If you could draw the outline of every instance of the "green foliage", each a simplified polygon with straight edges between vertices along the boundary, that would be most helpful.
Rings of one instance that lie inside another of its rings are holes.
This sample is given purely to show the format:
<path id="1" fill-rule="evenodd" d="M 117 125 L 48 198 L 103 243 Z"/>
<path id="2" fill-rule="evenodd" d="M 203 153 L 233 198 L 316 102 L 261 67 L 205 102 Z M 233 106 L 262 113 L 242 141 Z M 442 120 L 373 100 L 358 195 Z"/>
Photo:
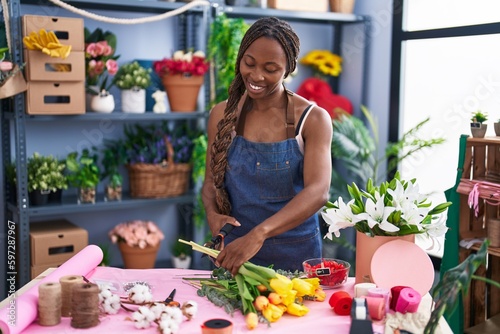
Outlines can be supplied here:
<path id="1" fill-rule="evenodd" d="M 235 72 L 234 68 L 240 44 L 243 37 L 249 26 L 242 18 L 228 18 L 224 13 L 217 16 L 211 25 L 208 46 L 207 58 L 211 64 L 211 75 L 213 84 L 211 90 L 210 102 L 212 106 L 228 98 L 228 89 L 231 83 L 234 78 Z"/>
<path id="2" fill-rule="evenodd" d="M 370 127 L 369 129 L 359 118 L 345 114 L 333 121 L 332 155 L 334 160 L 334 169 L 332 174 L 331 195 L 340 196 L 347 198 L 346 185 L 352 182 L 359 184 L 367 184 L 369 179 L 373 179 L 376 186 L 394 172 L 400 162 L 404 159 L 424 148 L 428 148 L 445 142 L 444 138 L 423 139 L 418 137 L 418 132 L 431 118 L 426 119 L 404 134 L 400 140 L 394 143 L 388 143 L 385 154 L 379 156 L 378 147 L 379 143 L 378 126 L 376 121 L 368 109 L 362 105 L 361 109 Z M 389 160 L 386 173 L 379 175 L 379 165 Z M 348 182 L 345 178 L 352 179 Z"/>
<path id="3" fill-rule="evenodd" d="M 192 155 L 191 160 L 193 167 L 192 173 L 192 177 L 196 187 L 201 188 L 205 176 L 206 162 L 206 156 L 208 141 L 206 134 L 202 134 L 194 140 L 194 147 Z M 196 201 L 194 206 L 193 219 L 196 227 L 200 228 L 204 226 L 206 222 L 206 215 L 202 199 L 201 193 L 201 189 L 198 189 L 196 197 Z"/>
<path id="4" fill-rule="evenodd" d="M 472 113 L 471 120 L 471 122 L 477 123 L 481 123 L 485 122 L 488 118 L 487 114 L 482 112 L 479 110 L 477 111 Z"/>
<path id="5" fill-rule="evenodd" d="M 176 240 L 172 246 L 171 252 L 172 251 L 173 256 L 182 258 L 184 257 L 192 254 L 192 247 L 189 245 Z"/>
<path id="6" fill-rule="evenodd" d="M 434 310 L 432 312 L 429 321 L 424 330 L 424 334 L 432 334 L 438 326 L 439 321 L 445 312 L 451 315 L 458 305 L 460 294 L 465 297 L 468 291 L 472 279 L 480 280 L 492 285 L 500 289 L 500 283 L 491 279 L 474 275 L 478 268 L 483 265 L 486 265 L 489 240 L 486 239 L 482 244 L 478 252 L 471 254 L 461 263 L 457 266 L 446 271 L 443 276 L 434 289 L 432 295 L 435 302 Z"/>
<path id="7" fill-rule="evenodd" d="M 151 68 L 147 69 L 143 67 L 136 61 L 122 65 L 121 66 L 116 74 L 113 79 L 113 83 L 120 89 L 131 89 L 135 88 L 144 89 L 148 88 L 151 84 Z"/>
<path id="8" fill-rule="evenodd" d="M 114 188 L 122 185 L 123 177 L 120 172 L 120 167 L 126 163 L 127 159 L 127 155 L 125 147 L 122 140 L 118 140 L 114 141 L 110 140 L 104 140 L 104 146 L 102 150 L 102 154 L 101 163 L 103 167 L 103 170 L 101 174 L 101 180 L 108 178 L 109 185 Z"/>
<path id="9" fill-rule="evenodd" d="M 36 190 L 49 190 L 54 192 L 58 189 L 67 189 L 67 179 L 63 172 L 66 166 L 64 162 L 57 159 L 53 155 L 43 156 L 36 152 L 32 156 L 28 158 L 27 163 L 28 189 L 29 192 Z M 15 167 L 14 169 L 14 177 L 15 175 Z"/>
<path id="10" fill-rule="evenodd" d="M 83 149 L 81 155 L 79 156 L 78 152 L 73 152 L 67 155 L 66 163 L 68 172 L 67 177 L 70 185 L 79 188 L 90 188 L 95 187 L 99 184 L 100 171 L 97 164 L 98 160 L 98 156 L 95 152 L 95 147 L 91 150 L 87 149 Z"/>
<path id="11" fill-rule="evenodd" d="M 92 43 L 96 43 L 100 41 L 107 41 L 108 45 L 114 50 L 116 50 L 117 42 L 117 40 L 116 35 L 109 31 L 104 31 L 100 28 L 98 28 L 92 32 L 86 27 L 84 29 L 84 36 L 85 44 Z"/>
<path id="12" fill-rule="evenodd" d="M 110 256 L 110 254 L 109 245 L 105 244 L 99 244 L 98 247 L 102 250 L 103 254 L 103 257 L 101 263 L 100 262 L 99 266 L 109 266 L 111 261 Z"/>

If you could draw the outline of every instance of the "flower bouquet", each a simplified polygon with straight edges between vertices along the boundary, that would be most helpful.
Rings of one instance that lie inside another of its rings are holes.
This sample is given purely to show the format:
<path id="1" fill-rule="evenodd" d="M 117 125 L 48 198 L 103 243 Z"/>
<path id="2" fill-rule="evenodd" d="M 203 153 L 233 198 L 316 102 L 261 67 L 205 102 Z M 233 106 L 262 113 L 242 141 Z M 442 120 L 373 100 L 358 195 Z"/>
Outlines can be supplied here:
<path id="1" fill-rule="evenodd" d="M 163 84 L 165 88 L 170 105 L 172 111 L 179 111 L 183 112 L 196 110 L 197 99 L 201 85 L 203 84 L 204 74 L 209 70 L 209 63 L 205 59 L 205 55 L 203 51 L 192 52 L 176 51 L 171 59 L 167 58 L 153 62 L 153 68 L 162 80 Z"/>

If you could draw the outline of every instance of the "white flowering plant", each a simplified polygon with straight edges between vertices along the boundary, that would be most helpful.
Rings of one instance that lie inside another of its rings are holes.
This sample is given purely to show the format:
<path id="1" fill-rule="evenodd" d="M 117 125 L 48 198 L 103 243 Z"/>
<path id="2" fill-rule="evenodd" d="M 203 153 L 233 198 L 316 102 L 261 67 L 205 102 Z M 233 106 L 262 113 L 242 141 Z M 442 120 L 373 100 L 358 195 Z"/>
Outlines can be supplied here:
<path id="1" fill-rule="evenodd" d="M 354 182 L 347 188 L 351 198 L 346 204 L 341 196 L 334 203 L 328 202 L 321 213 L 324 220 L 329 227 L 325 237 L 331 240 L 333 233 L 336 237 L 340 237 L 340 230 L 349 227 L 353 227 L 358 231 L 370 236 L 401 236 L 413 234 L 426 234 L 431 237 L 439 237 L 445 234 L 447 230 L 445 213 L 452 202 L 441 203 L 433 207 L 427 197 L 419 192 L 419 187 L 415 179 L 407 181 L 401 179 L 398 171 L 392 180 L 384 182 L 379 186 L 374 186 L 373 181 L 369 178 L 365 190 L 360 190 Z"/>

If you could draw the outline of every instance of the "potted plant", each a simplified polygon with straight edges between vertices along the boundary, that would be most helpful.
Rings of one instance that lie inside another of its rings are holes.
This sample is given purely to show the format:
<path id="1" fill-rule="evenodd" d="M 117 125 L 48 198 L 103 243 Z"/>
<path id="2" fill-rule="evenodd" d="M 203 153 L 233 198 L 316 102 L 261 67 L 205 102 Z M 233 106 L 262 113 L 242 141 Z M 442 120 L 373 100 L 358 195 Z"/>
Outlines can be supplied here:
<path id="1" fill-rule="evenodd" d="M 153 68 L 162 80 L 164 86 L 167 93 L 167 97 L 169 102 L 171 111 L 186 112 L 190 112 L 196 110 L 198 94 L 204 79 L 204 74 L 209 70 L 209 64 L 206 60 L 204 51 L 199 50 L 195 52 L 179 50 L 173 53 L 172 58 L 165 58 L 161 60 L 153 62 Z"/>
<path id="2" fill-rule="evenodd" d="M 97 162 L 98 162 L 98 157 L 93 148 L 91 149 L 83 149 L 80 156 L 77 151 L 68 154 L 66 161 L 66 165 L 68 173 L 67 177 L 70 185 L 78 188 L 78 203 L 90 203 L 94 204 L 96 199 L 96 188 L 99 182 L 100 172 Z"/>
<path id="3" fill-rule="evenodd" d="M 482 112 L 483 111 L 478 110 L 478 111 L 472 113 L 471 120 L 471 124 L 470 124 L 472 136 L 476 138 L 482 138 L 485 136 L 487 129 L 487 124 L 483 123 L 488 120 L 487 114 Z"/>
<path id="4" fill-rule="evenodd" d="M 496 136 L 500 136 L 500 119 L 498 119 L 494 124 L 494 129 Z"/>
<path id="5" fill-rule="evenodd" d="M 123 112 L 136 113 L 144 113 L 146 108 L 146 90 L 151 84 L 151 68 L 147 69 L 143 67 L 136 61 L 121 66 L 114 78 L 113 83 L 121 90 L 121 103 Z"/>
<path id="6" fill-rule="evenodd" d="M 172 265 L 176 268 L 183 269 L 187 269 L 190 267 L 191 261 L 192 247 L 189 245 L 181 242 L 177 239 L 172 246 Z"/>
<path id="7" fill-rule="evenodd" d="M 102 156 L 101 163 L 103 167 L 103 170 L 101 174 L 101 180 L 108 179 L 108 182 L 105 187 L 105 201 L 122 200 L 122 189 L 123 177 L 120 171 L 120 167 L 125 164 L 127 157 L 126 150 L 121 140 L 115 141 L 107 140 L 109 141 L 105 141 L 104 147 L 102 151 Z"/>
<path id="8" fill-rule="evenodd" d="M 27 164 L 28 189 L 30 204 L 33 205 L 43 205 L 48 203 L 50 194 L 67 188 L 67 179 L 63 172 L 66 166 L 65 163 L 60 161 L 51 155 L 47 156 L 40 155 L 37 151 L 32 156 L 27 159 Z"/>
<path id="9" fill-rule="evenodd" d="M 118 244 L 124 263 L 126 269 L 148 269 L 153 268 L 161 242 L 164 238 L 164 234 L 154 222 L 145 220 L 134 220 L 120 223 L 107 233 L 113 243 Z"/>

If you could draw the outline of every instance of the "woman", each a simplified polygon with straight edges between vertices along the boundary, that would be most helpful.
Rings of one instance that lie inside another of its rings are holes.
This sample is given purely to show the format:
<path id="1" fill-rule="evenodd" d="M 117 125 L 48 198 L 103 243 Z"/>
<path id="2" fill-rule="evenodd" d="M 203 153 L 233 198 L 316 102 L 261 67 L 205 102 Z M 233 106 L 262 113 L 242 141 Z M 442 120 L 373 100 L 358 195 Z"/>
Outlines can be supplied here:
<path id="1" fill-rule="evenodd" d="M 317 213 L 328 200 L 331 172 L 331 154 L 332 124 L 328 112 L 284 88 L 283 81 L 296 68 L 300 46 L 299 39 L 289 24 L 276 18 L 263 18 L 256 21 L 248 30 L 241 43 L 235 67 L 235 77 L 230 87 L 228 100 L 215 105 L 209 117 L 207 164 L 202 196 L 210 229 L 215 236 L 226 223 L 236 226 L 227 237 L 215 262 L 235 275 L 245 261 L 289 271 L 302 270 L 302 262 L 308 258 L 321 257 L 322 248 Z"/>

